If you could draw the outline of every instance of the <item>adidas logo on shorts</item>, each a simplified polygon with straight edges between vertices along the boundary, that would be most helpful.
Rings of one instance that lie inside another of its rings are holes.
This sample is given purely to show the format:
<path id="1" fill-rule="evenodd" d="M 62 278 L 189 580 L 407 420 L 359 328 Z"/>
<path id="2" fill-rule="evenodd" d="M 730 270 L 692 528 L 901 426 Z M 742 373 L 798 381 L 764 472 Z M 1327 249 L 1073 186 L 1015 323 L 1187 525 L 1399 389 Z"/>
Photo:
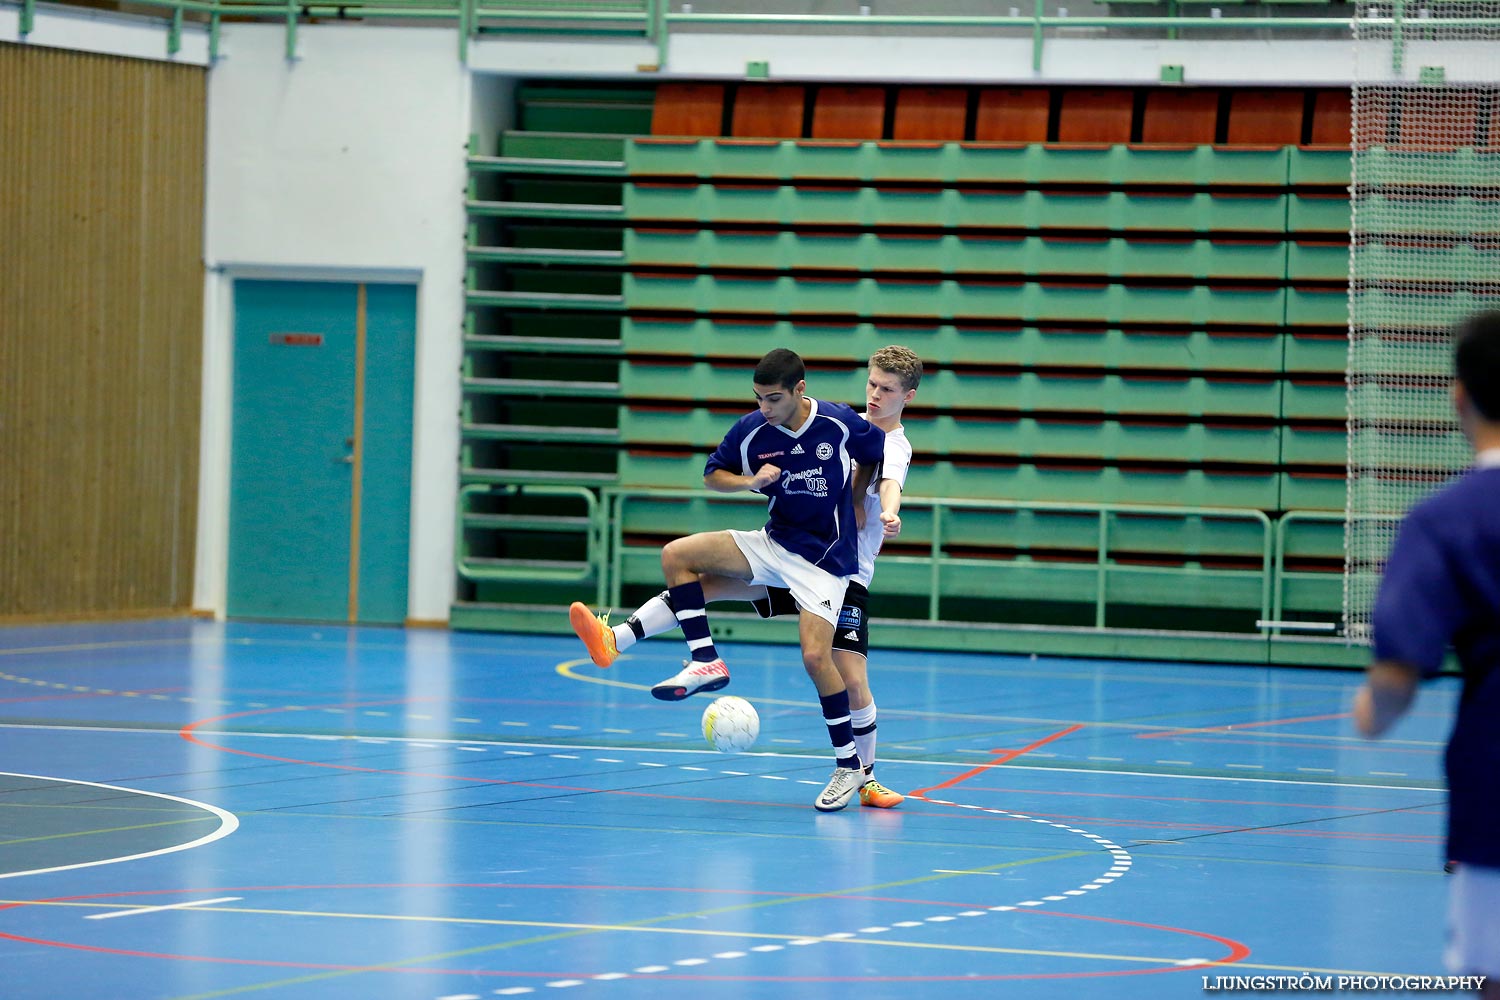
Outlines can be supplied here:
<path id="1" fill-rule="evenodd" d="M 827 599 L 823 599 L 820 603 L 822 607 L 832 610 L 832 605 Z"/>
<path id="2" fill-rule="evenodd" d="M 858 633 L 852 629 L 842 637 L 851 641 L 858 641 Z"/>

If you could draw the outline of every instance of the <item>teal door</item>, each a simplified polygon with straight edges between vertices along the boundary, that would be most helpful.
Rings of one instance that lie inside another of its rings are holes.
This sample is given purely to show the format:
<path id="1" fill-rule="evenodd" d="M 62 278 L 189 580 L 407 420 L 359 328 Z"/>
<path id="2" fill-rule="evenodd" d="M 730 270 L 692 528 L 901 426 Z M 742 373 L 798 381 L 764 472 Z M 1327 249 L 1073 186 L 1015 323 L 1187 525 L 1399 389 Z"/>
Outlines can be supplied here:
<path id="1" fill-rule="evenodd" d="M 234 362 L 227 612 L 230 616 L 303 621 L 402 623 L 406 616 L 416 295 L 415 286 L 318 282 L 238 280 L 235 284 Z"/>

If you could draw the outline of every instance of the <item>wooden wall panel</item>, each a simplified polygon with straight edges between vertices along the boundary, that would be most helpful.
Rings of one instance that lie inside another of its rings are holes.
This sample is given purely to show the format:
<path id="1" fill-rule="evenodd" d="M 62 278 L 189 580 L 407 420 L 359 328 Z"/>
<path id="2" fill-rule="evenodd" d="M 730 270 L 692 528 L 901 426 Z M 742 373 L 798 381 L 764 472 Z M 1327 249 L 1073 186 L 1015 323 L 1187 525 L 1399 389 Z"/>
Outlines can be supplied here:
<path id="1" fill-rule="evenodd" d="M 0 227 L 5 265 L 0 278 L 0 620 L 135 615 L 187 610 L 191 601 L 197 489 L 203 286 L 202 253 L 206 72 L 199 68 L 0 43 Z"/>

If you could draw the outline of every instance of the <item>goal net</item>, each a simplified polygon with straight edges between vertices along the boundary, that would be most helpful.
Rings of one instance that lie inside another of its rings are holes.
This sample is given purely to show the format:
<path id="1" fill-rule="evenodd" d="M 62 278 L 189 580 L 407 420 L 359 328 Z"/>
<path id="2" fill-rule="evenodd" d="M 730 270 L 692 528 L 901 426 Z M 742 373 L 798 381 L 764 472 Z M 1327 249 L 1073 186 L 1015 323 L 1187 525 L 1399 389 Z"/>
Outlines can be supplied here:
<path id="1" fill-rule="evenodd" d="M 1401 514 L 1464 467 L 1471 457 L 1448 400 L 1451 366 L 1450 327 L 1460 318 L 1479 309 L 1500 307 L 1500 2 L 1359 3 L 1356 10 L 1348 382 L 1348 447 L 1344 615 L 1347 638 L 1367 642 L 1376 590 Z"/>

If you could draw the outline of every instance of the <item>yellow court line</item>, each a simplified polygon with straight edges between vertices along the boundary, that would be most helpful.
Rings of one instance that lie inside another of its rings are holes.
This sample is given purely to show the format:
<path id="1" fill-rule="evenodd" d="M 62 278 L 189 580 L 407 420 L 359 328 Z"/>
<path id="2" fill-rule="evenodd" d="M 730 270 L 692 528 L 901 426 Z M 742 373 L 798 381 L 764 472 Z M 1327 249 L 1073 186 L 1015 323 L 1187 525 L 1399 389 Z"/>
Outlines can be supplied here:
<path id="1" fill-rule="evenodd" d="M 52 834 L 34 837 L 0 840 L 0 846 L 31 843 L 85 836 L 92 836 L 148 829 L 196 822 L 219 821 L 219 817 L 212 814 L 200 815 L 194 817 L 134 825 Z M 75 806 L 66 808 L 82 808 Z"/>
<path id="2" fill-rule="evenodd" d="M 636 691 L 647 692 L 651 691 L 651 686 L 647 685 L 609 679 L 599 675 L 597 667 L 594 673 L 579 673 L 574 669 L 586 664 L 593 668 L 592 660 L 587 659 L 578 659 L 561 662 L 555 668 L 555 672 L 566 678 L 587 683 Z M 767 698 L 757 696 L 754 701 L 758 704 L 776 705 L 786 707 L 801 707 L 816 706 L 810 701 L 803 701 Z"/>
<path id="3" fill-rule="evenodd" d="M 0 809 L 66 810 L 108 811 L 123 811 L 140 812 L 148 808 L 138 804 L 114 805 L 101 802 L 77 803 L 48 803 L 5 801 L 0 803 Z M 167 813 L 177 811 L 166 808 L 150 807 L 152 811 Z M 169 732 L 175 734 L 178 729 L 159 731 L 163 733 Z M 339 814 L 328 814 L 335 816 Z"/>
<path id="4" fill-rule="evenodd" d="M 131 648 L 162 645 L 189 645 L 196 641 L 190 637 L 141 640 L 124 640 L 71 644 L 55 646 L 9 648 L 0 648 L 0 656 L 28 655 L 61 652 L 74 652 L 116 648 Z M 91 668 L 108 664 L 90 664 Z"/>

